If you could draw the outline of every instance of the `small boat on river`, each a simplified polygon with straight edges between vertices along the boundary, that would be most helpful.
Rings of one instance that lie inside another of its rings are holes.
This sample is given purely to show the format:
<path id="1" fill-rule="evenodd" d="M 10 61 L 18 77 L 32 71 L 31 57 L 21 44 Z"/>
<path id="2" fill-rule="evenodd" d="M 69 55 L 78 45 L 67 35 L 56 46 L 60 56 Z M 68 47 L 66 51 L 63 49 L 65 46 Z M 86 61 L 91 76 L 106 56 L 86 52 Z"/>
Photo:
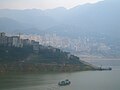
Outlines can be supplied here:
<path id="1" fill-rule="evenodd" d="M 64 86 L 72 84 L 71 83 L 67 78 L 66 80 L 61 81 L 57 84 L 60 86 Z"/>

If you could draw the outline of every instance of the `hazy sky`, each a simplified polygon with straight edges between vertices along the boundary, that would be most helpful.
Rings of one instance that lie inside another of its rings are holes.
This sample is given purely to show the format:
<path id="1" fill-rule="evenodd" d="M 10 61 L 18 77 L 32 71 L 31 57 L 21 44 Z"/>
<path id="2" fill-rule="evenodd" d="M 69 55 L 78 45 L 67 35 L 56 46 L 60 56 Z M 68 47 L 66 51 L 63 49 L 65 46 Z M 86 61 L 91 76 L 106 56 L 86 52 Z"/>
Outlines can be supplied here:
<path id="1" fill-rule="evenodd" d="M 42 9 L 49 9 L 59 7 L 71 8 L 78 5 L 88 3 L 95 3 L 99 1 L 102 1 L 100 0 L 0 0 L 0 9 L 6 9 L 10 8 L 11 9 L 29 9 L 33 8 Z"/>

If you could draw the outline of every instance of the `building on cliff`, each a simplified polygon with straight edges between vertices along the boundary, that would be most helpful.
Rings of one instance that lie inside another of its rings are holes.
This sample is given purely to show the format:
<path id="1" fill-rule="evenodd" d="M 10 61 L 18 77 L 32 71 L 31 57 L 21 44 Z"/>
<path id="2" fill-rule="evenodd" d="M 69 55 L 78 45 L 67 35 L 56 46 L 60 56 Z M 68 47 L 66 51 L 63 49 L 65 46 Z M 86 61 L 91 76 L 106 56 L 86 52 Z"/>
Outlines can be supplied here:
<path id="1" fill-rule="evenodd" d="M 10 37 L 6 36 L 7 35 L 3 32 L 1 32 L 0 35 L 0 45 L 5 46 L 9 46 L 13 47 L 11 46 L 16 47 L 23 47 L 22 39 L 20 39 L 20 36 L 14 36 Z"/>
<path id="2" fill-rule="evenodd" d="M 25 46 L 32 46 L 33 48 L 33 52 L 38 53 L 40 48 L 39 42 L 35 41 L 36 40 L 22 39 L 21 40 L 20 35 L 18 36 L 10 36 L 12 37 L 6 36 L 7 35 L 3 32 L 0 32 L 0 46 L 5 46 L 14 47 L 18 47 L 19 48 L 20 47 L 21 48 Z"/>

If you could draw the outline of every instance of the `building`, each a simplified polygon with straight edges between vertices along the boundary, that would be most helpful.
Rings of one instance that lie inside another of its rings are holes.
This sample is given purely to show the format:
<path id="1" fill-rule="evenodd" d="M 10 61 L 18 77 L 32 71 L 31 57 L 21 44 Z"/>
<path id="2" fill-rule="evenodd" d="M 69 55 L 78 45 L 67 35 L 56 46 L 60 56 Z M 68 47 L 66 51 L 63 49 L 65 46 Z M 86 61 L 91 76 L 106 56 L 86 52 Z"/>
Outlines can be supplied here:
<path id="1" fill-rule="evenodd" d="M 5 33 L 3 32 L 1 33 L 0 34 L 0 45 L 3 46 L 15 47 L 22 48 L 24 46 L 32 46 L 33 48 L 33 52 L 38 53 L 39 53 L 39 50 L 43 48 L 45 47 L 43 47 L 38 44 L 40 43 L 34 40 L 24 39 L 20 39 L 20 36 L 10 36 L 12 37 L 5 36 Z"/>
<path id="2" fill-rule="evenodd" d="M 13 39 L 12 46 L 17 47 L 23 47 L 23 45 L 22 41 L 19 36 L 13 36 L 12 39 Z"/>
<path id="3" fill-rule="evenodd" d="M 5 33 L 3 32 L 1 32 L 0 35 L 0 37 L 5 37 Z"/>
<path id="4" fill-rule="evenodd" d="M 4 32 L 1 32 L 0 35 L 0 45 L 4 45 L 3 46 L 7 45 L 7 35 L 6 37 Z"/>
<path id="5" fill-rule="evenodd" d="M 24 39 L 22 40 L 23 46 L 30 46 L 31 45 L 31 41 L 28 39 Z"/>
<path id="6" fill-rule="evenodd" d="M 8 46 L 12 47 L 13 43 L 13 38 L 11 37 L 7 37 L 7 46 Z"/>
<path id="7" fill-rule="evenodd" d="M 33 47 L 33 52 L 38 53 L 39 51 L 39 46 L 40 48 L 39 42 L 37 42 L 33 40 L 32 39 L 31 44 Z"/>

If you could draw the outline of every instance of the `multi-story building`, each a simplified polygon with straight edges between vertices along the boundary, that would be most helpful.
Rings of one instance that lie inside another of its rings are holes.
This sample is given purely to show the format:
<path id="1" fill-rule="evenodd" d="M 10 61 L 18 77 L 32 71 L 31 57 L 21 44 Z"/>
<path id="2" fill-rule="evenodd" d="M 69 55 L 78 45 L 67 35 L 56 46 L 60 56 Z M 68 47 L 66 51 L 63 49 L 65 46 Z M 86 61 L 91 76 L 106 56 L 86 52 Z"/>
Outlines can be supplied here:
<path id="1" fill-rule="evenodd" d="M 37 42 L 33 40 L 32 39 L 31 44 L 33 47 L 33 51 L 36 53 L 40 52 L 39 51 L 39 46 L 40 48 L 39 42 Z"/>
<path id="2" fill-rule="evenodd" d="M 1 33 L 0 34 L 0 45 L 5 45 L 3 46 L 7 45 L 7 35 L 6 37 L 4 32 L 3 32 Z"/>
<path id="3" fill-rule="evenodd" d="M 31 41 L 28 39 L 22 39 L 23 46 L 30 46 L 31 45 Z"/>
<path id="4" fill-rule="evenodd" d="M 23 45 L 22 41 L 19 36 L 13 36 L 12 39 L 13 39 L 12 46 L 17 47 L 23 47 Z"/>
<path id="5" fill-rule="evenodd" d="M 10 46 L 10 48 L 13 44 L 13 38 L 11 37 L 7 37 L 7 46 Z"/>
<path id="6" fill-rule="evenodd" d="M 14 36 L 10 37 L 6 36 L 4 32 L 1 32 L 0 35 L 0 45 L 7 46 L 21 47 L 23 47 L 23 45 L 22 41 L 19 36 Z"/>

